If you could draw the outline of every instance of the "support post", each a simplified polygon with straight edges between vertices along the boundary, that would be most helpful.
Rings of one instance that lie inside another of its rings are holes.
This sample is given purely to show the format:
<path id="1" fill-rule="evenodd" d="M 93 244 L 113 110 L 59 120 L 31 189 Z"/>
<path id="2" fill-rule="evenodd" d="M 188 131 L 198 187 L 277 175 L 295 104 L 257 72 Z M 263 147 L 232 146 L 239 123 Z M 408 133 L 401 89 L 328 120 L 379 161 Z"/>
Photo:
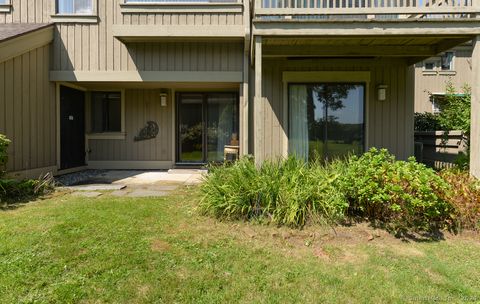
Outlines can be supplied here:
<path id="1" fill-rule="evenodd" d="M 249 131 L 249 88 L 248 84 L 249 78 L 249 71 L 250 67 L 249 62 L 249 51 L 245 51 L 243 58 L 243 81 L 240 87 L 240 135 L 239 139 L 240 143 L 240 155 L 243 156 L 249 154 L 249 149 L 248 145 L 249 141 L 248 139 Z"/>
<path id="2" fill-rule="evenodd" d="M 253 133 L 254 141 L 254 151 L 255 161 L 258 165 L 262 163 L 264 159 L 264 130 L 263 126 L 264 114 L 264 108 L 262 94 L 262 37 L 257 35 L 254 39 L 255 49 L 255 83 L 254 106 L 254 135 Z"/>
<path id="3" fill-rule="evenodd" d="M 470 172 L 474 177 L 480 178 L 480 84 L 480 35 L 477 35 L 473 42 L 472 67 L 473 81 L 471 90 L 471 119 L 470 142 Z"/>

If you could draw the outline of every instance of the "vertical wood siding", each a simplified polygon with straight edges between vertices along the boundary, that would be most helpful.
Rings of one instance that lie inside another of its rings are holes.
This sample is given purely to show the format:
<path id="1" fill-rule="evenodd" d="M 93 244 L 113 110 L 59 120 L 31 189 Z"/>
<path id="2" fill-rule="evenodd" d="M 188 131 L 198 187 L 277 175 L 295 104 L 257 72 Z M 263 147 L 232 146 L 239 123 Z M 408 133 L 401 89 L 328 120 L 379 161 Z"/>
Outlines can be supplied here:
<path id="1" fill-rule="evenodd" d="M 436 93 L 445 93 L 446 85 L 448 81 L 452 82 L 456 89 L 460 91 L 463 85 L 467 84 L 471 85 L 473 77 L 472 72 L 471 58 L 472 52 L 471 50 L 455 50 L 454 65 L 455 74 L 453 75 L 444 74 L 428 75 L 424 75 L 423 70 L 423 63 L 420 63 L 415 66 L 415 79 L 416 83 L 415 98 L 415 112 L 433 112 L 432 104 L 430 100 L 429 92 Z"/>
<path id="2" fill-rule="evenodd" d="M 172 148 L 173 141 L 172 134 L 173 123 L 172 119 L 173 103 L 170 99 L 165 107 L 161 107 L 159 96 L 160 90 L 138 89 L 127 89 L 125 92 L 125 120 L 126 140 L 108 140 L 104 139 L 98 140 L 89 139 L 88 146 L 90 151 L 88 160 L 95 161 L 107 160 L 110 161 L 173 161 Z M 159 127 L 159 133 L 155 139 L 134 142 L 134 138 L 142 128 L 146 125 L 147 121 L 155 121 Z"/>
<path id="3" fill-rule="evenodd" d="M 262 150 L 265 158 L 282 156 L 284 141 L 283 133 L 288 133 L 288 123 L 284 121 L 284 98 L 282 78 L 283 71 L 370 71 L 371 75 L 370 85 L 367 89 L 369 98 L 366 102 L 368 147 L 386 148 L 400 159 L 405 159 L 413 154 L 413 110 L 414 106 L 413 95 L 408 93 L 414 88 L 408 83 L 407 66 L 405 61 L 392 59 L 388 60 L 356 60 L 352 59 L 332 60 L 319 60 L 264 60 L 263 67 L 263 94 L 265 98 L 263 104 L 265 116 L 263 127 L 265 132 Z M 380 84 L 388 85 L 387 94 L 387 100 L 382 102 L 376 100 L 376 87 Z"/>
<path id="4" fill-rule="evenodd" d="M 55 89 L 53 84 L 48 81 L 50 46 L 44 46 L 0 63 L 0 133 L 5 134 L 12 142 L 8 150 L 9 158 L 7 165 L 7 171 L 20 171 L 56 165 L 56 148 Z"/>
<path id="5" fill-rule="evenodd" d="M 0 24 L 5 23 L 49 23 L 51 14 L 53 10 L 54 0 L 11 0 L 12 8 L 11 12 L 7 13 L 0 13 Z"/>
<path id="6" fill-rule="evenodd" d="M 215 25 L 222 26 L 243 24 L 243 13 L 121 13 L 120 4 L 125 0 L 109 0 L 107 1 L 98 1 L 98 23 L 56 23 L 53 53 L 53 70 L 106 71 L 146 70 L 213 71 L 242 71 L 243 44 L 239 42 L 214 42 L 206 43 L 184 42 L 138 43 L 124 44 L 113 37 L 112 26 L 124 24 L 161 26 L 168 25 Z M 41 23 L 52 22 L 50 17 L 54 9 L 55 0 L 13 0 L 11 13 L 0 13 L 0 23 L 19 23 L 36 22 Z"/>

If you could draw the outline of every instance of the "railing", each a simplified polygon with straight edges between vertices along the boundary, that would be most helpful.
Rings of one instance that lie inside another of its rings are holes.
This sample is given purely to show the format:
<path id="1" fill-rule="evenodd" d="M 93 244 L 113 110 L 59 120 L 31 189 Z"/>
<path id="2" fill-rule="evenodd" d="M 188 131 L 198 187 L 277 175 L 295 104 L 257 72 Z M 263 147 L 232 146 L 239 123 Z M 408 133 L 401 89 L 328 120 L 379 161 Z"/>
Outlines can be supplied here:
<path id="1" fill-rule="evenodd" d="M 337 16 L 342 15 L 365 19 L 377 18 L 379 15 L 381 19 L 386 19 L 429 18 L 475 18 L 479 10 L 478 4 L 480 0 L 255 0 L 255 16 L 270 16 L 274 15 L 283 16 L 310 16 L 314 15 L 323 16 Z"/>
<path id="2" fill-rule="evenodd" d="M 415 131 L 415 140 L 416 146 L 422 145 L 421 155 L 416 155 L 417 160 L 437 169 L 450 168 L 454 166 L 457 158 L 459 157 L 460 153 L 467 153 L 467 143 L 468 139 L 462 131 L 451 131 L 447 132 L 443 131 Z"/>

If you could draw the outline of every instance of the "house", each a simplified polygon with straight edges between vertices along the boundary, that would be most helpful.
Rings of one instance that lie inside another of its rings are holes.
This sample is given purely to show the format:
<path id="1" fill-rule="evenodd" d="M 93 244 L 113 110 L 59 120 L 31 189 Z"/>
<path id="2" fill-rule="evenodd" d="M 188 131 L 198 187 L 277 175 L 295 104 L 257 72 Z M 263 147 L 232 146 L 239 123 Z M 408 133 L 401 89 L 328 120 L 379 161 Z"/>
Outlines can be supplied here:
<path id="1" fill-rule="evenodd" d="M 387 148 L 403 160 L 414 153 L 413 126 L 415 81 L 413 65 L 469 41 L 473 41 L 472 74 L 475 80 L 480 72 L 478 37 L 480 29 L 476 2 L 441 2 L 396 0 L 386 1 L 354 0 L 261 0 L 211 0 L 186 1 L 118 0 L 107 1 L 87 0 L 0 0 L 0 31 L 5 33 L 0 48 L 7 48 L 10 55 L 0 57 L 0 131 L 13 140 L 7 169 L 14 175 L 21 176 L 51 170 L 58 174 L 86 168 L 145 169 L 163 169 L 224 160 L 225 153 L 254 154 L 257 161 L 294 154 L 307 159 L 314 156 L 326 157 L 364 151 L 373 146 Z M 472 173 L 480 176 L 480 149 L 478 138 L 479 88 L 473 87 Z M 31 31 L 21 28 L 32 25 Z"/>
<path id="2" fill-rule="evenodd" d="M 448 82 L 452 83 L 456 90 L 460 93 L 463 86 L 466 85 L 472 86 L 472 42 L 455 47 L 434 57 L 423 60 L 415 65 L 415 112 L 422 113 L 426 112 L 433 113 L 438 113 L 440 110 L 440 106 L 446 92 L 446 87 Z"/>

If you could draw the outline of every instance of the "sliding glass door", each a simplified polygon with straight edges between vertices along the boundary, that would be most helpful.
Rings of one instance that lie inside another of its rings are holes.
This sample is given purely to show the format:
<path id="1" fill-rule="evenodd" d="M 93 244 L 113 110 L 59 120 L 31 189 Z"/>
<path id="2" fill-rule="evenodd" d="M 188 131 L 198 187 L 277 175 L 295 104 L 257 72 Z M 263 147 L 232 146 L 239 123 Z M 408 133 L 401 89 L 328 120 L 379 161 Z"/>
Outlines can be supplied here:
<path id="1" fill-rule="evenodd" d="M 337 83 L 310 83 L 308 84 L 289 84 L 289 153 L 297 156 L 306 160 L 311 160 L 316 158 L 327 159 L 362 153 L 364 149 L 365 125 L 364 116 L 365 94 L 365 84 Z"/>
<path id="2" fill-rule="evenodd" d="M 177 96 L 177 161 L 181 163 L 196 163 L 219 162 L 223 161 L 225 147 L 238 145 L 238 128 L 239 124 L 238 109 L 238 95 L 234 93 L 179 93 Z"/>

